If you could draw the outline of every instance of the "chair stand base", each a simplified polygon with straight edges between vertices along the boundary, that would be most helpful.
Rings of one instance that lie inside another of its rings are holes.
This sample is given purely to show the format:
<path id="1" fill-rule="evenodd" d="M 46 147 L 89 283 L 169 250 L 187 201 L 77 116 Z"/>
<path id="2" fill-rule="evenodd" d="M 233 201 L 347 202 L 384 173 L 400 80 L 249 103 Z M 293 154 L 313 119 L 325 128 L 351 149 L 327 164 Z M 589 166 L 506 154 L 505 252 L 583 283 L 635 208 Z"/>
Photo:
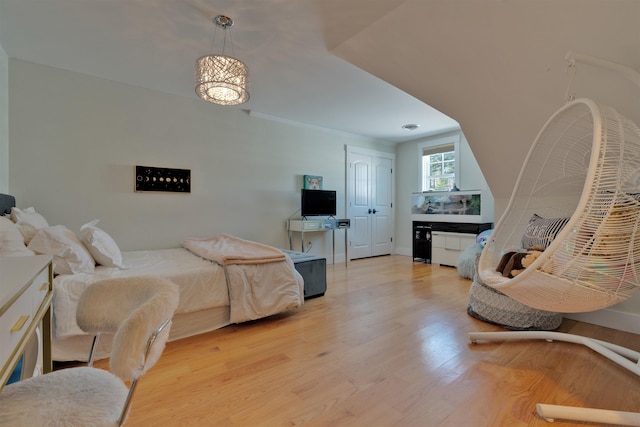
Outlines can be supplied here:
<path id="1" fill-rule="evenodd" d="M 537 404 L 537 413 L 544 419 L 549 422 L 553 422 L 557 419 L 562 420 L 580 421 L 601 424 L 610 424 L 626 426 L 640 426 L 640 413 L 627 412 L 597 409 L 572 407 L 568 406 L 541 404 Z"/>
<path id="2" fill-rule="evenodd" d="M 560 341 L 584 345 L 617 364 L 627 369 L 636 375 L 640 376 L 640 353 L 630 349 L 606 342 L 586 337 L 565 333 L 541 331 L 520 331 L 518 332 L 472 332 L 468 334 L 469 340 L 474 344 L 480 341 L 509 341 L 539 339 L 549 341 Z M 627 412 L 544 404 L 537 404 L 537 412 L 544 419 L 549 422 L 559 419 L 629 426 L 640 426 L 640 413 Z"/>

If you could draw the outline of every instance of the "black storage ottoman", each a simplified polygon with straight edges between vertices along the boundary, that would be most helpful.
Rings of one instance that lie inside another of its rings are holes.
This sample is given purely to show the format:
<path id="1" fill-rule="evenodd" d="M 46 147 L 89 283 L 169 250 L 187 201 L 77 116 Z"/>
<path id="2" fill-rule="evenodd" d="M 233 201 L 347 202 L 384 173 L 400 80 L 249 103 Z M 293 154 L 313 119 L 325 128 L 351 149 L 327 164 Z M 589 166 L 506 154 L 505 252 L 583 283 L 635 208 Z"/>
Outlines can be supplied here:
<path id="1" fill-rule="evenodd" d="M 326 293 L 326 258 L 308 254 L 302 252 L 287 250 L 281 250 L 285 253 L 292 259 L 294 266 L 304 279 L 304 299 L 322 296 Z"/>

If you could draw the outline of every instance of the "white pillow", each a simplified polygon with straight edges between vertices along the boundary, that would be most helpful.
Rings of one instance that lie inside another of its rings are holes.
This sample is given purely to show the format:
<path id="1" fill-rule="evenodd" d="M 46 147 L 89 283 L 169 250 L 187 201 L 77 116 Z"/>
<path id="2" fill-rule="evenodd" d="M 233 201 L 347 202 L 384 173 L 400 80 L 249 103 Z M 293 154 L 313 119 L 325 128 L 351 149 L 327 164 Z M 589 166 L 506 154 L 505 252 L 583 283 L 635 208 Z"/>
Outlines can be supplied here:
<path id="1" fill-rule="evenodd" d="M 28 248 L 40 254 L 48 254 L 53 256 L 54 270 L 55 274 L 66 274 L 93 273 L 95 268 L 95 262 L 88 251 L 73 232 L 62 225 L 57 225 L 39 229 L 29 243 Z"/>
<path id="2" fill-rule="evenodd" d="M 112 237 L 102 229 L 95 226 L 100 221 L 97 219 L 82 226 L 80 230 L 80 240 L 86 247 L 97 263 L 104 266 L 115 267 L 122 269 L 126 268 L 122 265 L 122 255 L 118 246 Z"/>
<path id="3" fill-rule="evenodd" d="M 25 246 L 23 237 L 17 225 L 7 218 L 3 216 L 0 219 L 0 257 L 25 256 L 34 255 L 34 252 L 30 250 Z"/>
<path id="4" fill-rule="evenodd" d="M 11 210 L 11 220 L 17 224 L 24 238 L 24 243 L 28 245 L 32 238 L 39 229 L 50 226 L 43 216 L 36 212 L 34 208 L 30 207 L 23 210 L 13 207 Z"/>

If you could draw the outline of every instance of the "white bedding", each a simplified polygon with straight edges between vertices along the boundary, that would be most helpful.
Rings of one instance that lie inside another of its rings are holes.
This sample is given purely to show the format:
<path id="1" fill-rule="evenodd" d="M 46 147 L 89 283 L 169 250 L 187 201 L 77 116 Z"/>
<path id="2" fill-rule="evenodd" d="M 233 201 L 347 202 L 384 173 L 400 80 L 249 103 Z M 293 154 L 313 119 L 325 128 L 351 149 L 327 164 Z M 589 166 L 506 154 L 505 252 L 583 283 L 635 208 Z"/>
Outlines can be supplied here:
<path id="1" fill-rule="evenodd" d="M 292 260 L 283 252 L 273 247 L 259 243 L 224 234 L 220 234 L 211 238 L 203 239 L 184 239 L 183 246 L 200 257 L 216 262 L 224 267 L 230 299 L 230 322 L 237 323 L 257 319 L 301 306 L 304 302 L 304 284 L 294 267 Z"/>
<path id="2" fill-rule="evenodd" d="M 94 274 L 57 275 L 53 281 L 53 360 L 85 360 L 89 346 L 88 336 L 78 326 L 75 319 L 78 300 L 84 289 L 93 283 L 109 278 L 148 275 L 158 275 L 168 278 L 179 286 L 180 300 L 174 319 L 188 319 L 189 325 L 182 325 L 183 332 L 178 338 L 215 329 L 226 325 L 260 318 L 298 307 L 304 303 L 304 282 L 302 276 L 296 271 L 290 258 L 286 257 L 285 261 L 253 265 L 232 265 L 224 267 L 214 262 L 202 258 L 183 248 L 122 252 L 123 264 L 129 268 L 123 269 L 112 267 L 96 266 Z M 108 355 L 108 340 L 102 340 L 107 346 L 102 349 L 102 357 Z M 200 325 L 192 326 L 193 319 L 198 318 L 199 313 L 203 313 L 200 320 Z"/>
<path id="3" fill-rule="evenodd" d="M 60 275 L 54 278 L 54 294 L 53 298 L 54 330 L 56 338 L 63 338 L 75 335 L 83 335 L 75 320 L 76 306 L 81 293 L 89 285 L 97 281 L 115 277 L 128 277 L 144 275 L 158 275 L 166 277 L 175 282 L 180 290 L 180 301 L 176 314 L 229 305 L 229 298 L 224 271 L 222 267 L 212 262 L 198 257 L 183 248 L 123 252 L 123 263 L 130 268 L 122 270 L 111 267 L 97 266 L 93 274 Z"/>
<path id="4" fill-rule="evenodd" d="M 282 262 L 251 265 L 229 265 L 224 267 L 226 271 L 230 302 L 230 322 L 235 323 L 258 319 L 274 314 L 299 307 L 304 304 L 304 282 L 290 258 Z M 272 280 L 264 280 L 268 276 Z"/>

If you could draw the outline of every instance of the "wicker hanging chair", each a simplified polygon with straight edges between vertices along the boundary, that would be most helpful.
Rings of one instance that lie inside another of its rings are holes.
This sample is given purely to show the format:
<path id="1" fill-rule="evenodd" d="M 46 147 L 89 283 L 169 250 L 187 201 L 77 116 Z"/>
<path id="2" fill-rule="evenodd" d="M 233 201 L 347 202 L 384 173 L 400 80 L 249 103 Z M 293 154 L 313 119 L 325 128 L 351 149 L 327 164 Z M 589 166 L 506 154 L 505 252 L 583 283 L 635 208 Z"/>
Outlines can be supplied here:
<path id="1" fill-rule="evenodd" d="M 563 313 L 592 311 L 610 306 L 627 299 L 640 285 L 640 131 L 635 124 L 610 107 L 599 105 L 588 99 L 578 99 L 565 105 L 550 118 L 541 130 L 527 156 L 506 211 L 496 226 L 480 257 L 478 271 L 483 282 L 522 303 L 537 309 Z M 513 278 L 504 277 L 496 268 L 505 252 L 524 249 L 531 245 L 544 246 L 544 250 L 532 265 Z"/>
<path id="2" fill-rule="evenodd" d="M 640 130 L 635 124 L 610 107 L 599 105 L 590 99 L 578 99 L 568 103 L 557 111 L 542 128 L 526 158 L 505 213 L 497 223 L 480 257 L 477 273 L 483 282 L 519 302 L 541 310 L 564 313 L 592 311 L 608 307 L 626 299 L 640 288 Z M 473 332 L 469 334 L 470 342 L 526 340 L 562 341 L 585 346 L 640 377 L 640 352 L 595 339 L 571 334 L 543 331 L 520 332 Z M 640 413 L 544 404 L 537 404 L 537 413 L 546 420 L 562 419 L 631 426 L 640 426 Z M 505 253 L 532 245 L 542 246 L 544 250 L 536 260 L 513 278 L 506 277 L 497 270 Z M 640 73 L 628 67 L 590 56 L 569 52 L 566 57 L 575 74 L 575 63 L 579 62 L 615 71 L 640 87 Z"/>

